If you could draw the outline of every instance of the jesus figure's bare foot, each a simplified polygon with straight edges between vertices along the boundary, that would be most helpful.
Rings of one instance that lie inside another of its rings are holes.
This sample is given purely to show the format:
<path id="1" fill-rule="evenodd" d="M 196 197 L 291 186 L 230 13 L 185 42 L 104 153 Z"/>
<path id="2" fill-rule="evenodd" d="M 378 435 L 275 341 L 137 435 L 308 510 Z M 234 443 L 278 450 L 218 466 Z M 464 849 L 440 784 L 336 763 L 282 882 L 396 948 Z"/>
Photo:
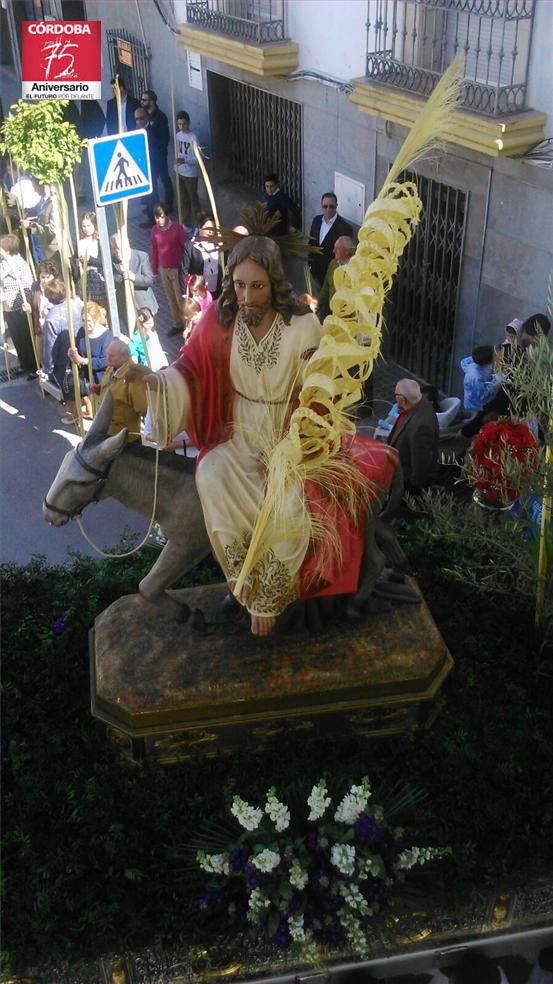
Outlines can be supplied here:
<path id="1" fill-rule="evenodd" d="M 265 636 L 271 633 L 275 625 L 276 619 L 275 617 L 264 617 L 258 616 L 251 614 L 251 631 L 253 635 Z"/>

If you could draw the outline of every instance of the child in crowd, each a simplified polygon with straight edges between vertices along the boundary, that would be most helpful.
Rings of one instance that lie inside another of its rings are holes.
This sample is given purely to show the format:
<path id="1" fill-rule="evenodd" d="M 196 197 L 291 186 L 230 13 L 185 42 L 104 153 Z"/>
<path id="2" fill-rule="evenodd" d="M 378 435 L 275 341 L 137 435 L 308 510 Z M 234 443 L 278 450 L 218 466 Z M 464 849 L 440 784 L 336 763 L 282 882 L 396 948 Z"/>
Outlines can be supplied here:
<path id="1" fill-rule="evenodd" d="M 513 318 L 505 327 L 505 337 L 501 345 L 504 346 L 517 346 L 519 343 L 519 338 L 523 323 L 517 318 Z"/>
<path id="2" fill-rule="evenodd" d="M 491 345 L 478 346 L 473 350 L 472 355 L 461 360 L 461 368 L 465 374 L 464 385 L 464 406 L 466 410 L 475 411 L 480 410 L 485 402 L 489 399 L 497 385 L 498 380 L 494 372 L 494 351 Z"/>
<path id="3" fill-rule="evenodd" d="M 151 231 L 151 244 L 150 255 L 152 270 L 155 276 L 159 275 L 166 294 L 174 326 L 168 332 L 169 336 L 180 334 L 183 328 L 180 309 L 181 297 L 181 291 L 179 281 L 179 269 L 181 264 L 183 249 L 187 239 L 187 235 L 183 226 L 171 219 L 167 205 L 161 201 L 154 205 L 153 211 L 155 224 Z"/>
<path id="4" fill-rule="evenodd" d="M 150 367 L 154 372 L 167 366 L 168 360 L 162 348 L 156 328 L 153 312 L 147 307 L 141 307 L 137 313 L 137 320 L 142 328 L 150 361 Z M 148 365 L 138 324 L 129 345 L 131 357 L 141 365 Z"/>
<path id="5" fill-rule="evenodd" d="M 213 297 L 211 293 L 207 288 L 206 282 L 204 277 L 200 275 L 189 275 L 186 284 L 188 297 L 199 303 L 201 312 L 202 312 L 212 303 Z"/>
<path id="6" fill-rule="evenodd" d="M 513 318 L 505 327 L 505 336 L 503 341 L 495 348 L 495 366 L 496 372 L 500 372 L 504 365 L 516 362 L 521 352 L 521 336 L 522 322 L 517 318 Z"/>
<path id="7" fill-rule="evenodd" d="M 202 310 L 199 303 L 192 298 L 183 301 L 182 306 L 182 318 L 185 326 L 182 334 L 185 345 L 195 325 L 199 319 L 202 313 Z"/>
<path id="8" fill-rule="evenodd" d="M 192 229 L 197 220 L 200 210 L 198 195 L 198 188 L 199 168 L 193 146 L 198 143 L 197 135 L 191 130 L 189 114 L 185 111 L 180 111 L 177 115 L 177 132 L 176 136 L 177 150 L 177 155 L 175 159 L 175 167 L 177 172 L 183 210 L 184 225 Z"/>
<path id="9" fill-rule="evenodd" d="M 391 432 L 398 417 L 401 411 L 397 403 L 394 403 L 391 407 L 387 417 L 378 420 L 378 428 L 386 431 Z"/>
<path id="10" fill-rule="evenodd" d="M 79 291 L 82 297 L 84 289 L 82 279 L 85 260 L 87 269 L 86 282 L 86 294 L 87 300 L 94 300 L 103 307 L 107 308 L 106 286 L 104 277 L 102 257 L 100 248 L 96 214 L 92 212 L 85 212 L 81 220 L 81 237 L 78 242 L 78 249 Z"/>

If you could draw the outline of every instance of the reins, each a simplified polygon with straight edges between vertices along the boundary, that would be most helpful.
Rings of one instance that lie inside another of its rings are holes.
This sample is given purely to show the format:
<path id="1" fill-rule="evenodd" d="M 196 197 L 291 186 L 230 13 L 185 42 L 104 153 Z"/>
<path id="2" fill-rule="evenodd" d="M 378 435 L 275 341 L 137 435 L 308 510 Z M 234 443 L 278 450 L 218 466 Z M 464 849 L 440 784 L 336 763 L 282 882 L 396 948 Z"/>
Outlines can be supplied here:
<path id="1" fill-rule="evenodd" d="M 81 454 L 80 449 L 82 445 L 78 445 L 74 450 L 75 457 L 79 465 L 86 471 L 96 476 L 88 482 L 78 483 L 84 486 L 95 484 L 94 494 L 88 501 L 72 511 L 65 510 L 49 503 L 46 496 L 43 501 L 46 508 L 54 512 L 76 520 L 83 538 L 93 549 L 103 557 L 115 559 L 122 559 L 135 553 L 145 545 L 150 535 L 155 520 L 158 492 L 159 464 L 159 446 L 155 448 L 154 484 L 152 509 L 149 524 L 146 532 L 140 543 L 130 550 L 122 553 L 106 552 L 95 544 L 84 530 L 81 520 L 81 514 L 83 509 L 92 502 L 99 502 L 99 494 L 106 482 L 115 459 L 109 462 L 105 469 L 101 471 L 88 464 Z M 161 386 L 161 381 L 158 386 L 155 413 L 158 414 Z"/>

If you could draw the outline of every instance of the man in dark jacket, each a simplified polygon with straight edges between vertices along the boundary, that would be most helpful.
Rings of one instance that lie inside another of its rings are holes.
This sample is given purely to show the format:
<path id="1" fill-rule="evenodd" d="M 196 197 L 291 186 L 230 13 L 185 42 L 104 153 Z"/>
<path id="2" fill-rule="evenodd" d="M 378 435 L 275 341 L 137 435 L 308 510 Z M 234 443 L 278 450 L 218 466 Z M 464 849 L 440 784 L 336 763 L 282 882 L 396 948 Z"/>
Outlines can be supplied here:
<path id="1" fill-rule="evenodd" d="M 310 256 L 309 263 L 312 274 L 321 288 L 328 267 L 333 258 L 333 250 L 337 239 L 343 236 L 352 237 L 352 227 L 337 213 L 337 196 L 332 192 L 324 193 L 321 199 L 322 214 L 315 216 L 311 225 L 310 234 L 310 245 L 321 247 L 323 253 Z"/>
<path id="2" fill-rule="evenodd" d="M 146 129 L 149 145 L 153 189 L 150 208 L 153 224 L 153 205 L 160 200 L 158 193 L 158 180 L 162 180 L 163 192 L 161 198 L 171 212 L 173 205 L 173 188 L 168 169 L 167 158 L 170 135 L 168 118 L 159 108 L 157 104 L 157 94 L 152 90 L 146 90 L 143 94 L 140 102 L 141 106 L 147 113 Z"/>
<path id="3" fill-rule="evenodd" d="M 134 97 L 127 93 L 126 85 L 123 79 L 119 76 L 117 76 L 120 92 L 123 123 L 123 129 L 126 131 L 131 131 L 135 129 L 134 113 L 136 108 L 140 105 L 139 101 Z M 119 132 L 119 126 L 117 108 L 117 102 L 115 96 L 107 102 L 106 121 L 106 128 L 109 135 L 115 134 Z M 115 94 L 116 78 L 112 78 L 111 83 L 112 88 Z"/>
<path id="4" fill-rule="evenodd" d="M 396 384 L 395 393 L 396 402 L 400 408 L 400 413 L 390 434 L 387 443 L 398 451 L 403 472 L 406 491 L 417 492 L 434 480 L 438 464 L 439 430 L 436 414 L 432 406 L 422 395 L 419 383 L 411 379 L 402 379 Z"/>

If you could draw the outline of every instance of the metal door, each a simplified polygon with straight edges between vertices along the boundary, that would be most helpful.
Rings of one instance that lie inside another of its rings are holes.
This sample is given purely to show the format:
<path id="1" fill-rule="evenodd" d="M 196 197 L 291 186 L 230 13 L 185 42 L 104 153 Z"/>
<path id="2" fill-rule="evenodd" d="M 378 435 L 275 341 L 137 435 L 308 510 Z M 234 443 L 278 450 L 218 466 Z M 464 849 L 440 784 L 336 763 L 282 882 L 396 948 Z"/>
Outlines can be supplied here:
<path id="1" fill-rule="evenodd" d="M 435 181 L 406 171 L 400 179 L 413 181 L 417 184 L 423 205 L 423 212 L 415 234 L 401 258 L 399 268 L 386 308 L 386 326 L 383 342 L 383 352 L 385 357 L 396 362 L 417 376 L 445 391 L 450 391 L 453 347 L 468 197 L 466 193 Z"/>
<path id="2" fill-rule="evenodd" d="M 301 216 L 302 204 L 302 105 L 275 95 L 264 90 L 227 78 L 228 93 L 226 101 L 229 113 L 227 132 L 233 136 L 229 143 L 231 178 L 256 189 L 261 199 L 264 188 L 263 179 L 265 174 L 272 171 L 278 172 L 280 185 L 296 204 Z"/>

